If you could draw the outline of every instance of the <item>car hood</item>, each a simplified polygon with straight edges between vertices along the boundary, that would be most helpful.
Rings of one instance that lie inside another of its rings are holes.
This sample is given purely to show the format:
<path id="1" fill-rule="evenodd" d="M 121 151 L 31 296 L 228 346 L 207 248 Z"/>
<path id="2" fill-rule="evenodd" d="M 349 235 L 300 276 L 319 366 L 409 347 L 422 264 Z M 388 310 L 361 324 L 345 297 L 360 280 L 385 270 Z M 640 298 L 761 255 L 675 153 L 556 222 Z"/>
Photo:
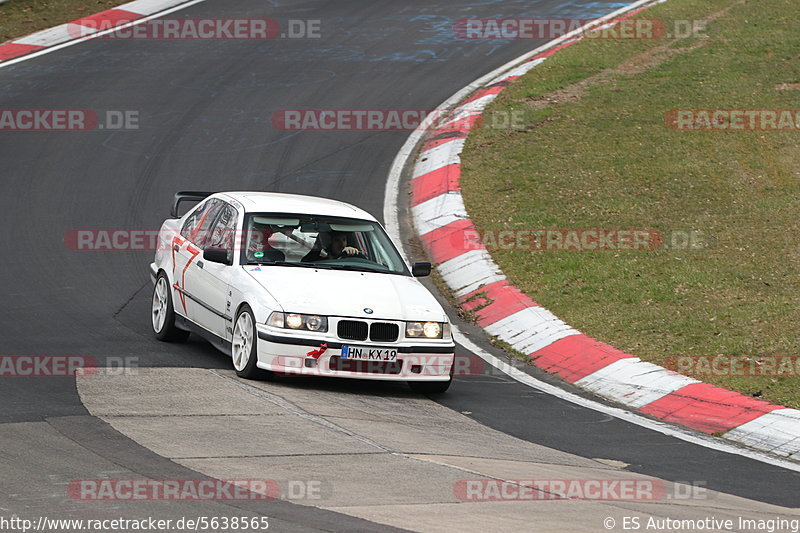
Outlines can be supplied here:
<path id="1" fill-rule="evenodd" d="M 377 273 L 316 269 L 300 267 L 276 266 L 244 266 L 245 271 L 250 275 L 276 299 L 286 312 L 394 320 L 443 321 L 447 319 L 442 307 L 430 293 L 417 279 L 407 276 Z M 373 314 L 366 313 L 365 308 L 373 309 Z"/>

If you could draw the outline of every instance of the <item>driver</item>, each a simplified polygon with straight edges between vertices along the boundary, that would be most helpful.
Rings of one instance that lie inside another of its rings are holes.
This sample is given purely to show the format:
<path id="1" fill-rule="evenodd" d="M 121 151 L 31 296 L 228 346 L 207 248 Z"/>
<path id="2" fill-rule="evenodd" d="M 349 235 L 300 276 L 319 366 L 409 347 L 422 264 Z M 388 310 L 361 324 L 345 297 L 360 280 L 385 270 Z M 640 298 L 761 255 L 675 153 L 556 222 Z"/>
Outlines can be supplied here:
<path id="1" fill-rule="evenodd" d="M 361 254 L 357 248 L 348 245 L 348 236 L 347 232 L 333 231 L 319 233 L 314 247 L 303 257 L 302 262 L 342 258 Z"/>

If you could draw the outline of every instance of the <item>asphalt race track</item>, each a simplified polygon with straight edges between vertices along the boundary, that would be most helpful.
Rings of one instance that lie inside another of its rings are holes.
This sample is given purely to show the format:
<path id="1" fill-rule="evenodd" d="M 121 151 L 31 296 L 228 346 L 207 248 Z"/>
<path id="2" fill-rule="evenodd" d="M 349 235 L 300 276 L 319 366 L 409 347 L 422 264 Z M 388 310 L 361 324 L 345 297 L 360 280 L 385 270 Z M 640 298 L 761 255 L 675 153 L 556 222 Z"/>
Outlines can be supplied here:
<path id="1" fill-rule="evenodd" d="M 132 110 L 139 113 L 138 130 L 70 132 L 0 132 L 0 159 L 3 163 L 0 246 L 3 304 L 0 308 L 1 355 L 86 355 L 111 366 L 122 360 L 138 366 L 139 375 L 128 379 L 2 378 L 0 391 L 0 514 L 67 516 L 157 516 L 265 514 L 276 531 L 387 530 L 404 523 L 398 518 L 384 519 L 368 510 L 348 511 L 352 501 L 316 507 L 289 502 L 164 504 L 157 502 L 78 502 L 66 496 L 64 488 L 71 480 L 102 478 L 180 478 L 252 476 L 230 463 L 228 470 L 199 460 L 204 449 L 188 455 L 164 444 L 169 432 L 153 437 L 158 416 L 239 416 L 242 424 L 226 426 L 231 441 L 247 423 L 247 411 L 219 409 L 236 390 L 227 358 L 196 337 L 182 345 L 158 343 L 151 333 L 149 264 L 152 252 L 74 251 L 64 245 L 64 235 L 75 229 L 159 229 L 176 190 L 261 190 L 312 194 L 351 202 L 381 218 L 388 169 L 409 132 L 297 132 L 276 130 L 271 121 L 273 112 L 285 109 L 432 109 L 469 82 L 542 43 L 531 41 L 466 41 L 453 38 L 452 22 L 463 17 L 596 18 L 627 3 L 582 1 L 320 1 L 210 0 L 177 12 L 170 17 L 309 19 L 321 21 L 321 38 L 211 41 L 94 40 L 0 69 L 0 109 Z M 530 449 L 528 457 L 547 455 L 547 463 L 585 468 L 591 459 L 628 467 L 625 471 L 678 482 L 699 481 L 712 491 L 781 507 L 800 508 L 800 474 L 737 455 L 718 452 L 669 437 L 547 395 L 503 377 L 489 375 L 458 379 L 448 394 L 430 399 L 412 394 L 405 385 L 312 380 L 306 383 L 246 384 L 252 398 L 274 393 L 315 416 L 340 416 L 342 412 L 316 413 L 315 390 L 326 405 L 340 405 L 345 414 L 358 398 L 376 413 L 398 408 L 396 422 L 414 420 L 415 411 L 398 406 L 405 401 L 430 417 L 464 421 L 477 432 L 486 432 L 486 443 Z M 478 329 L 458 321 L 450 317 L 480 345 L 500 357 Z M 169 394 L 192 394 L 192 379 L 204 384 L 204 393 L 188 406 Z M 402 446 L 362 428 L 356 432 L 380 444 L 379 449 L 400 450 Z M 186 447 L 201 438 L 187 431 Z M 150 422 L 137 425 L 124 417 L 139 417 Z M 282 434 L 270 433 L 278 449 Z M 465 455 L 480 455 L 478 444 Z M 574 517 L 562 512 L 565 527 Z M 231 456 L 248 456 L 244 448 Z"/>

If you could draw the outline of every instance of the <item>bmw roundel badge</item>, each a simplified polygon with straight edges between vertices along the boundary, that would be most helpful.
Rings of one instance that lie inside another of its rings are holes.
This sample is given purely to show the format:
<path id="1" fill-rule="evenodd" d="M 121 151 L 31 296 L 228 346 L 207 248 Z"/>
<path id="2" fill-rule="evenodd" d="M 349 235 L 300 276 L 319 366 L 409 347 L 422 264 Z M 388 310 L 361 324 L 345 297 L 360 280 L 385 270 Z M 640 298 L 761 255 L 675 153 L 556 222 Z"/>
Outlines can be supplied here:
<path id="1" fill-rule="evenodd" d="M 373 314 L 373 309 L 369 308 L 365 308 L 363 309 L 366 314 Z"/>

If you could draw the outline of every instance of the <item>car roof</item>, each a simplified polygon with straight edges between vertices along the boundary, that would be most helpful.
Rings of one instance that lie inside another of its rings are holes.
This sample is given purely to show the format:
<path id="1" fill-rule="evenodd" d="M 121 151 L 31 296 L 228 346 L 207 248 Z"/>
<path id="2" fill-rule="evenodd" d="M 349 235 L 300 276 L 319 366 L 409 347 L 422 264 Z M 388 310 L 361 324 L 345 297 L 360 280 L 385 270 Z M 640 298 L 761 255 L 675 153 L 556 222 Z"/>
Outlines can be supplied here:
<path id="1" fill-rule="evenodd" d="M 245 212 L 268 212 L 300 214 L 309 214 L 353 218 L 377 221 L 374 217 L 367 212 L 355 206 L 339 201 L 326 198 L 294 194 L 251 191 L 233 191 L 217 193 L 213 196 L 226 200 L 237 200 L 244 208 Z"/>

